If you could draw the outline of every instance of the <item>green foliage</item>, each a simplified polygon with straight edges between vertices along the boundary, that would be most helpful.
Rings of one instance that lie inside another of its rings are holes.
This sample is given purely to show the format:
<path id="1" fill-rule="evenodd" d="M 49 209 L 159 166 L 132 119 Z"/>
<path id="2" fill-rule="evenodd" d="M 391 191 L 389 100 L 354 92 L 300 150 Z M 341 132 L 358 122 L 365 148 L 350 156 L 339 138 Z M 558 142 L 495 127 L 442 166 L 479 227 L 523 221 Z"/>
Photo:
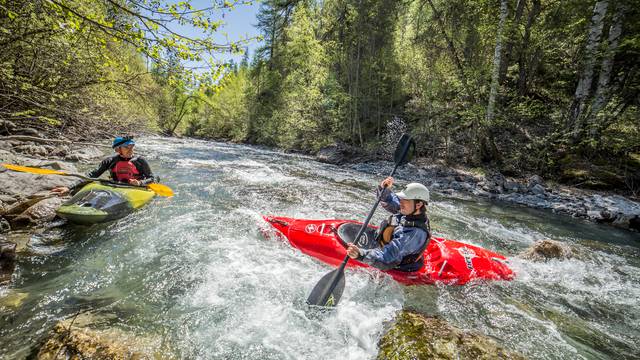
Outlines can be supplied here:
<path id="1" fill-rule="evenodd" d="M 545 174 L 561 173 L 563 155 L 573 153 L 589 162 L 599 158 L 619 158 L 638 151 L 640 75 L 636 58 L 640 51 L 640 29 L 636 20 L 640 7 L 637 0 L 610 1 L 603 34 L 593 57 L 596 61 L 583 117 L 589 118 L 588 126 L 578 134 L 568 117 L 575 100 L 576 87 L 584 69 L 585 47 L 592 20 L 593 3 L 581 1 L 509 0 L 498 70 L 494 61 L 501 3 L 495 1 L 443 0 L 413 0 L 402 2 L 371 0 L 281 1 L 264 1 L 258 24 L 264 35 L 265 45 L 258 51 L 248 74 L 247 108 L 249 113 L 246 141 L 310 151 L 330 142 L 343 141 L 364 147 L 381 143 L 385 135 L 385 124 L 396 115 L 404 119 L 422 144 L 422 154 L 456 163 L 496 166 L 513 175 L 534 171 Z M 495 115 L 490 119 L 486 117 L 492 72 L 498 71 L 498 92 Z M 610 43 L 609 35 L 618 13 L 622 13 L 623 25 L 618 47 Z M 605 60 L 610 53 L 614 53 L 611 75 L 606 83 Z M 597 89 L 604 95 L 605 105 L 592 111 Z"/>
<path id="2" fill-rule="evenodd" d="M 221 89 L 217 92 L 208 94 L 203 94 L 203 100 L 200 107 L 195 111 L 189 121 L 185 133 L 190 136 L 199 137 L 206 137 L 237 142 L 245 141 L 248 132 L 249 114 L 247 104 L 248 77 L 247 73 L 247 69 L 243 67 L 237 71 L 228 73 L 221 81 Z"/>
<path id="3" fill-rule="evenodd" d="M 144 0 L 137 2 L 119 1 L 41 0 L 31 1 L 1 0 L 0 5 L 0 45 L 3 50 L 0 54 L 0 118 L 15 121 L 27 121 L 37 125 L 67 129 L 74 127 L 93 129 L 94 120 L 103 123 L 107 132 L 113 131 L 117 125 L 136 124 L 140 127 L 154 127 L 158 124 L 163 131 L 172 133 L 179 127 L 181 119 L 191 110 L 190 106 L 182 106 L 183 100 L 196 98 L 189 93 L 194 89 L 205 88 L 216 89 L 221 75 L 226 71 L 224 67 L 212 63 L 208 71 L 195 71 L 179 63 L 186 61 L 198 61 L 215 52 L 239 52 L 241 42 L 217 45 L 212 38 L 221 23 L 209 19 L 213 10 L 232 7 L 236 2 L 215 1 L 206 9 L 195 9 L 189 0 L 177 3 L 152 0 Z M 198 28 L 203 33 L 200 38 L 186 37 L 172 30 L 177 24 Z"/>

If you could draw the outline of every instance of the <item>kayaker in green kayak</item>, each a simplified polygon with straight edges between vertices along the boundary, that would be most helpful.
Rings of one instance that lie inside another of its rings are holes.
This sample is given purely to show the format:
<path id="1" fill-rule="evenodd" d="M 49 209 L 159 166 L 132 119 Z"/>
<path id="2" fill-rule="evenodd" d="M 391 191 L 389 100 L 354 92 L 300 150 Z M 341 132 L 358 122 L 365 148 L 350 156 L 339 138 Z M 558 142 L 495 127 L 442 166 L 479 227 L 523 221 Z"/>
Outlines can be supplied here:
<path id="1" fill-rule="evenodd" d="M 87 177 L 93 178 L 97 178 L 102 175 L 105 171 L 109 170 L 111 179 L 118 182 L 139 186 L 146 185 L 155 181 L 155 178 L 148 163 L 143 157 L 134 155 L 135 142 L 132 137 L 116 137 L 113 142 L 112 146 L 116 154 L 105 159 L 101 162 L 97 168 L 87 173 Z M 84 181 L 81 181 L 69 187 L 57 187 L 51 190 L 60 194 L 64 194 L 84 183 Z"/>
<path id="2" fill-rule="evenodd" d="M 419 270 L 424 264 L 424 254 L 430 235 L 429 221 L 426 212 L 426 206 L 429 200 L 429 191 L 424 185 L 417 183 L 411 183 L 401 192 L 396 194 L 390 190 L 394 182 L 394 178 L 390 177 L 381 182 L 378 191 L 382 191 L 381 203 L 384 208 L 393 214 L 380 227 L 378 231 L 378 242 L 380 247 L 372 249 L 362 249 L 353 243 L 349 244 L 347 251 L 348 256 L 383 270 L 392 269 L 409 272 Z"/>

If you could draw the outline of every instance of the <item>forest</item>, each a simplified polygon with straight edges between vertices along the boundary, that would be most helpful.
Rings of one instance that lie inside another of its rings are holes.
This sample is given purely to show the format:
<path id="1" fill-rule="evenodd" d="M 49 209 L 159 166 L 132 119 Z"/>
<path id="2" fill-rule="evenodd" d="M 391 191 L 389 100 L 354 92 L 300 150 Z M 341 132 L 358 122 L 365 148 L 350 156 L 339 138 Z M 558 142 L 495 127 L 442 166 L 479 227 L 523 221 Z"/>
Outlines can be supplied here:
<path id="1" fill-rule="evenodd" d="M 384 144 L 389 122 L 402 122 L 418 141 L 420 155 L 436 163 L 497 171 L 509 176 L 542 175 L 557 182 L 593 189 L 617 189 L 636 197 L 640 191 L 640 0 L 401 0 L 264 0 L 256 22 L 262 39 L 241 39 L 224 45 L 215 41 L 221 22 L 212 20 L 210 9 L 233 10 L 243 2 L 214 1 L 209 9 L 197 9 L 189 2 L 103 0 L 99 1 L 61 0 L 16 1 L 0 0 L 0 120 L 64 134 L 82 135 L 100 128 L 104 137 L 116 131 L 154 131 L 169 136 L 185 136 L 263 145 L 312 154 L 327 145 L 341 143 L 374 153 Z M 210 63 L 206 69 L 193 69 L 189 64 L 208 61 L 207 53 L 243 53 L 242 62 Z M 203 35 L 199 38 L 184 37 L 171 24 L 176 22 L 199 28 Z M 248 41 L 260 41 L 260 48 L 251 55 L 244 50 Z"/>

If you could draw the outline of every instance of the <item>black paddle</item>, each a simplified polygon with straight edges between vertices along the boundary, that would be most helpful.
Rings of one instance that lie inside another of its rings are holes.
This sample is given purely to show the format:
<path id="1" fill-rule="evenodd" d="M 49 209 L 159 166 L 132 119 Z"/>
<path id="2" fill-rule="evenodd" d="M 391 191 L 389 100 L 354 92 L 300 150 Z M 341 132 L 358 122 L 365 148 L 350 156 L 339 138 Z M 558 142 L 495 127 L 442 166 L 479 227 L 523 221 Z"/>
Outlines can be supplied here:
<path id="1" fill-rule="evenodd" d="M 344 269 L 350 257 L 346 256 L 339 267 L 323 276 L 312 291 L 307 300 L 307 304 L 317 306 L 335 306 L 339 301 L 345 288 L 345 282 Z M 395 166 L 389 176 L 393 176 L 398 167 L 404 165 L 409 162 L 415 150 L 415 141 L 407 134 L 403 134 L 397 145 L 394 155 Z M 359 239 L 367 227 L 380 201 L 383 192 L 380 192 L 375 203 L 354 239 L 354 242 Z"/>

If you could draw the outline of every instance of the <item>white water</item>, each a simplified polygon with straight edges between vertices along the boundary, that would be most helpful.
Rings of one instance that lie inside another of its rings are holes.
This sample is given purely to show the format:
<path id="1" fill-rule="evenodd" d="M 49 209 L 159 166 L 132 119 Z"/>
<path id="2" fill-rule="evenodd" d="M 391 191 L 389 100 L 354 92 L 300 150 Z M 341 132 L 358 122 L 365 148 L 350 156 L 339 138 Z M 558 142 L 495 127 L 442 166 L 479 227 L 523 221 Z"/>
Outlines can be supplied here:
<path id="1" fill-rule="evenodd" d="M 96 316 L 116 316 L 108 325 L 161 340 L 177 357 L 203 359 L 372 359 L 377 355 L 377 344 L 387 322 L 403 307 L 441 316 L 457 327 L 490 335 L 503 346 L 531 358 L 550 359 L 583 358 L 615 358 L 639 356 L 640 239 L 634 234 L 518 207 L 436 196 L 430 207 L 431 222 L 437 233 L 509 255 L 518 275 L 513 282 L 480 283 L 461 287 L 432 286 L 404 287 L 383 276 L 374 276 L 364 271 L 348 271 L 346 290 L 336 311 L 320 314 L 307 311 L 305 300 L 313 286 L 330 268 L 290 247 L 287 243 L 261 233 L 261 213 L 306 218 L 335 218 L 364 219 L 374 201 L 373 188 L 386 174 L 375 167 L 366 172 L 314 162 L 311 158 L 245 146 L 198 141 L 151 138 L 139 142 L 156 173 L 177 193 L 173 199 L 156 198 L 153 204 L 117 222 L 89 227 L 68 227 L 33 236 L 28 249 L 33 255 L 20 260 L 15 282 L 9 291 L 29 294 L 19 311 L 0 310 L 0 358 L 26 358 L 58 320 L 74 315 L 79 309 L 92 311 Z M 512 257 L 536 241 L 547 237 L 568 243 L 577 255 L 573 259 L 536 263 Z M 385 214 L 380 209 L 374 219 L 381 220 Z"/>

